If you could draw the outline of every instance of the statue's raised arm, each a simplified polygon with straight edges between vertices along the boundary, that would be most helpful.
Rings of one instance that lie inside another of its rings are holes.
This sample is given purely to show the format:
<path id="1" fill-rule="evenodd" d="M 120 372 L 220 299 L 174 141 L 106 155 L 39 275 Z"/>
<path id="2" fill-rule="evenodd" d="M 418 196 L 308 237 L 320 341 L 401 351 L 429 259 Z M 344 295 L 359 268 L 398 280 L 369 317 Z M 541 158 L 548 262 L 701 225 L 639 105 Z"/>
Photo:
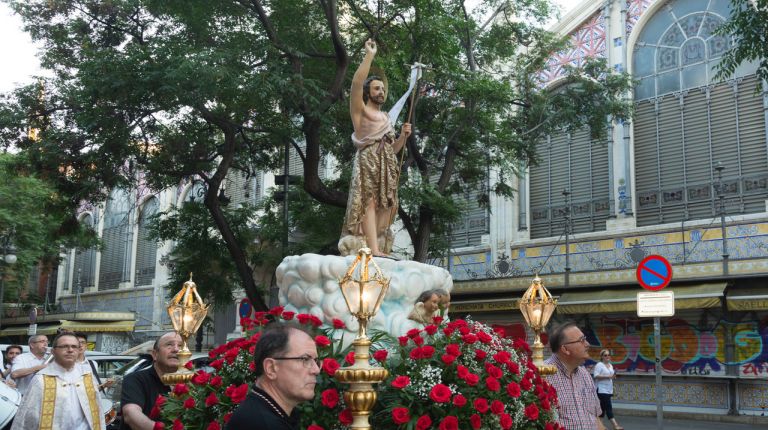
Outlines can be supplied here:
<path id="1" fill-rule="evenodd" d="M 365 56 L 353 77 L 350 98 L 350 114 L 354 129 L 352 140 L 357 150 L 355 156 L 346 212 L 339 245 L 339 249 L 342 255 L 354 255 L 363 246 L 370 247 L 373 256 L 386 256 L 391 252 L 394 235 L 389 227 L 397 210 L 397 191 L 399 175 L 399 167 L 396 154 L 403 146 L 411 131 L 410 124 L 404 124 L 399 137 L 397 137 L 387 115 L 381 109 L 386 100 L 387 90 L 383 78 L 376 76 L 367 77 L 377 50 L 376 42 L 369 39 L 365 44 Z"/>

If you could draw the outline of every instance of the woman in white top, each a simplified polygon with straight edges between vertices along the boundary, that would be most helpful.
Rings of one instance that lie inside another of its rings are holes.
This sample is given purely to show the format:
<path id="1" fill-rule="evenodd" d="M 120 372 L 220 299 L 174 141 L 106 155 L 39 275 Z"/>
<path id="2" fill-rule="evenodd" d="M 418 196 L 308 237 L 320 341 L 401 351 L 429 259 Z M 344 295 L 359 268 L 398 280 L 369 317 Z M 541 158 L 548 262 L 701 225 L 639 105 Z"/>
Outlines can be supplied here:
<path id="1" fill-rule="evenodd" d="M 605 349 L 600 352 L 600 361 L 594 366 L 593 374 L 596 381 L 597 393 L 600 403 L 602 411 L 601 418 L 606 415 L 613 425 L 614 430 L 623 430 L 614 417 L 611 401 L 613 393 L 613 380 L 617 376 L 611 363 L 611 356 L 609 350 Z"/>

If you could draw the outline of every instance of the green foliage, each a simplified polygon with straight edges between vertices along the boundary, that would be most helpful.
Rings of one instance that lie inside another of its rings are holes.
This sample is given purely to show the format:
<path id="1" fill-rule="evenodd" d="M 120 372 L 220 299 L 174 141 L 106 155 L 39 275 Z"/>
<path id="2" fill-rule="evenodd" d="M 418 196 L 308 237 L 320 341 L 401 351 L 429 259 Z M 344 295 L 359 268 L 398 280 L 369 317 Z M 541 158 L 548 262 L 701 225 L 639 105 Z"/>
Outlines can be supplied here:
<path id="1" fill-rule="evenodd" d="M 732 36 L 735 43 L 725 54 L 716 67 L 716 79 L 724 79 L 734 74 L 737 68 L 743 63 L 755 61 L 759 61 L 759 66 L 757 71 L 758 81 L 758 89 L 760 80 L 764 81 L 768 80 L 768 0 L 731 0 L 731 13 L 728 21 L 717 29 L 716 34 Z"/>

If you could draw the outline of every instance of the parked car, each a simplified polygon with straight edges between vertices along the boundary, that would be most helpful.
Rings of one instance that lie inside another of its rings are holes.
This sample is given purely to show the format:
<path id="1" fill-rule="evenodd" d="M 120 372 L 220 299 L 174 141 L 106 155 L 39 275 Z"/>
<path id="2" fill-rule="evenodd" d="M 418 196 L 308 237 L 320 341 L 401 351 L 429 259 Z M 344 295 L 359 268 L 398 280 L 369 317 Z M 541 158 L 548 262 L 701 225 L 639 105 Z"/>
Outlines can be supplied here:
<path id="1" fill-rule="evenodd" d="M 112 355 L 91 351 L 86 351 L 86 358 L 94 363 L 96 366 L 99 377 L 102 381 L 113 377 L 119 369 L 123 367 L 128 363 L 136 359 L 138 356 L 126 355 Z"/>

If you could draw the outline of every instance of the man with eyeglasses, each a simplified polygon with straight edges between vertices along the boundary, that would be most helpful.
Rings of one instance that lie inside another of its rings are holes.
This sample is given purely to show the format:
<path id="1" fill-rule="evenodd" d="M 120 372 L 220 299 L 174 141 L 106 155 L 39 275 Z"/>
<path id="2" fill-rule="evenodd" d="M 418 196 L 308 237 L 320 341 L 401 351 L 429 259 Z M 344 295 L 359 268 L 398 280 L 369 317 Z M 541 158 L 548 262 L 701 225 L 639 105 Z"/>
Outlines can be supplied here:
<path id="1" fill-rule="evenodd" d="M 80 346 L 77 338 L 71 333 L 61 333 L 53 340 L 53 361 L 35 375 L 21 404 L 11 430 L 39 429 L 44 430 L 62 429 L 73 430 L 105 430 L 105 424 L 98 400 L 97 384 L 91 373 L 84 374 L 76 363 Z"/>
<path id="2" fill-rule="evenodd" d="M 550 331 L 549 343 L 553 354 L 545 363 L 555 365 L 557 372 L 546 379 L 556 389 L 558 400 L 558 424 L 569 430 L 606 430 L 598 416 L 601 411 L 596 389 L 590 373 L 582 366 L 589 356 L 590 345 L 583 333 L 574 322 L 567 322 Z"/>
<path id="3" fill-rule="evenodd" d="M 25 395 L 34 375 L 38 372 L 46 367 L 46 355 L 48 344 L 48 338 L 44 335 L 34 335 L 29 338 L 28 344 L 31 352 L 21 354 L 15 358 L 11 371 L 11 378 L 17 383 L 17 388 L 22 396 Z"/>
<path id="4" fill-rule="evenodd" d="M 306 332 L 298 326 L 289 324 L 275 323 L 263 331 L 255 347 L 254 357 L 255 369 L 255 381 L 248 396 L 235 410 L 224 430 L 243 430 L 257 428 L 276 430 L 299 430 L 299 412 L 296 406 L 302 402 L 312 400 L 315 396 L 315 387 L 320 369 L 318 362 L 318 355 L 314 339 Z"/>

